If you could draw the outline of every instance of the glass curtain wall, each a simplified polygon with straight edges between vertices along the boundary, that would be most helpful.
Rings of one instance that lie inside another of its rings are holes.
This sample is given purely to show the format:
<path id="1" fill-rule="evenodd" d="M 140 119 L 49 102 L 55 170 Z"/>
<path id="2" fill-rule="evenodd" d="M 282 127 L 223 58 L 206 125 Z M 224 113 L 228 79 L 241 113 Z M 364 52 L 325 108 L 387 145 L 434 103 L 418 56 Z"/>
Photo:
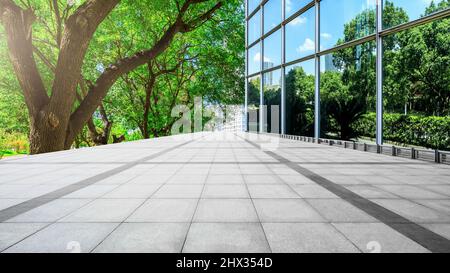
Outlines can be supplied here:
<path id="1" fill-rule="evenodd" d="M 247 0 L 247 109 L 258 109 L 257 127 L 253 131 L 358 141 L 407 145 L 446 150 L 450 150 L 450 0 L 419 1 L 399 0 Z M 280 127 L 272 126 L 273 106 L 279 106 Z"/>

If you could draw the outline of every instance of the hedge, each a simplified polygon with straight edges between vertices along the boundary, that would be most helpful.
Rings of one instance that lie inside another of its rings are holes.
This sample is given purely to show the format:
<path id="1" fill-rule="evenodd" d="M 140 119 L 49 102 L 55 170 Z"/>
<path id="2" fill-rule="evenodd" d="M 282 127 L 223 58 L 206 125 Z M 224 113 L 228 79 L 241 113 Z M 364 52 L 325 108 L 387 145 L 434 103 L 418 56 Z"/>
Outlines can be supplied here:
<path id="1" fill-rule="evenodd" d="M 430 116 L 426 117 L 415 115 L 389 114 L 384 114 L 384 140 L 410 145 L 420 146 L 433 149 L 450 150 L 450 116 L 442 117 Z M 360 136 L 373 137 L 375 136 L 376 126 L 376 113 L 368 113 L 361 118 L 355 125 L 354 128 Z"/>

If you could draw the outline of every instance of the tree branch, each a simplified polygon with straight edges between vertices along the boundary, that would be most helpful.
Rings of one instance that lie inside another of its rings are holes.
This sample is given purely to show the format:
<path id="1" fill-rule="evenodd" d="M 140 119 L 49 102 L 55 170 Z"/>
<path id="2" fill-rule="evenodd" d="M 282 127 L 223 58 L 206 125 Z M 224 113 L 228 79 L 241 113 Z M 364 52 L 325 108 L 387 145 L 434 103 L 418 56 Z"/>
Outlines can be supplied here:
<path id="1" fill-rule="evenodd" d="M 31 9 L 24 10 L 18 6 L 11 0 L 0 0 L 0 19 L 4 26 L 7 38 L 10 59 L 24 96 L 24 97 L 31 116 L 37 115 L 49 101 L 46 90 L 39 72 L 33 55 L 32 38 L 32 32 L 31 34 L 32 25 L 36 17 Z"/>
<path id="2" fill-rule="evenodd" d="M 106 95 L 108 91 L 121 75 L 125 74 L 147 63 L 158 56 L 168 48 L 177 33 L 182 33 L 193 30 L 198 27 L 198 23 L 208 19 L 213 15 L 215 11 L 221 7 L 223 3 L 220 1 L 211 9 L 192 20 L 189 22 L 196 24 L 193 26 L 187 25 L 183 18 L 191 5 L 206 2 L 209 0 L 187 0 L 181 8 L 175 22 L 171 24 L 164 34 L 152 48 L 148 50 L 139 52 L 133 56 L 119 60 L 116 64 L 112 65 L 104 71 L 90 90 L 83 102 L 71 116 L 70 123 L 70 134 L 73 134 L 81 129 L 89 117 L 95 110 L 101 101 Z M 69 136 L 68 139 L 74 138 Z"/>

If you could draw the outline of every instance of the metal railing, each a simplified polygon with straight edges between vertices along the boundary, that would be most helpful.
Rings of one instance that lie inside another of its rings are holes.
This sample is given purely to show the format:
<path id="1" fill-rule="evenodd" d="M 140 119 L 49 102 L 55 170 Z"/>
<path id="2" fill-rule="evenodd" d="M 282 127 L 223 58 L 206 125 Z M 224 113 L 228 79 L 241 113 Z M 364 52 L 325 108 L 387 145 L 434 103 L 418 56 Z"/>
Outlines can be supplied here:
<path id="1" fill-rule="evenodd" d="M 380 154 L 393 156 L 411 159 L 450 165 L 450 152 L 446 151 L 405 147 L 400 147 L 392 145 L 380 145 L 350 141 L 321 138 L 317 139 L 313 137 L 286 135 L 279 135 L 281 138 L 318 144 L 338 147 L 360 151 Z"/>

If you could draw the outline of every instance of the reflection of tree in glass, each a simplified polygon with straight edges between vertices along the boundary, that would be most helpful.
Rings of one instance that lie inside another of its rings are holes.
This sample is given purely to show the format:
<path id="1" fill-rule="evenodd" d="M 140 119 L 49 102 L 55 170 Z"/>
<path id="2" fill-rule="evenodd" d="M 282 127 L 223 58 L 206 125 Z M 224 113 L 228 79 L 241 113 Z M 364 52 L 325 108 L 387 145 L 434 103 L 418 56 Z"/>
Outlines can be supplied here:
<path id="1" fill-rule="evenodd" d="M 293 135 L 314 136 L 314 75 L 307 75 L 302 67 L 296 67 L 289 72 L 286 77 L 286 123 L 287 133 Z"/>
<path id="2" fill-rule="evenodd" d="M 387 105 L 387 110 L 391 112 L 413 113 L 423 115 L 445 116 L 450 114 L 450 19 L 446 18 L 389 36 L 385 40 L 385 89 Z M 424 16 L 450 7 L 450 0 L 446 0 L 434 5 L 433 1 L 426 10 Z"/>
<path id="3" fill-rule="evenodd" d="M 443 19 L 389 36 L 384 38 L 384 100 L 386 112 L 399 112 L 414 113 L 422 115 L 449 115 L 450 95 L 450 33 L 450 19 Z M 333 62 L 339 72 L 326 72 L 322 75 L 321 84 L 321 94 L 322 104 L 328 116 L 328 121 L 322 124 L 322 130 L 327 133 L 329 137 L 338 137 L 344 139 L 348 139 L 360 136 L 354 126 L 367 111 L 374 111 L 376 99 L 375 92 L 375 53 L 376 47 L 374 41 L 333 53 Z M 341 44 L 362 37 L 374 27 L 375 17 L 375 11 L 361 13 L 345 25 L 344 38 L 337 42 Z M 384 10 L 384 25 L 391 26 L 410 21 L 407 14 L 402 8 L 395 7 L 392 2 L 387 1 Z M 450 0 L 437 4 L 431 3 L 423 15 L 428 15 L 440 10 L 450 7 Z"/>

